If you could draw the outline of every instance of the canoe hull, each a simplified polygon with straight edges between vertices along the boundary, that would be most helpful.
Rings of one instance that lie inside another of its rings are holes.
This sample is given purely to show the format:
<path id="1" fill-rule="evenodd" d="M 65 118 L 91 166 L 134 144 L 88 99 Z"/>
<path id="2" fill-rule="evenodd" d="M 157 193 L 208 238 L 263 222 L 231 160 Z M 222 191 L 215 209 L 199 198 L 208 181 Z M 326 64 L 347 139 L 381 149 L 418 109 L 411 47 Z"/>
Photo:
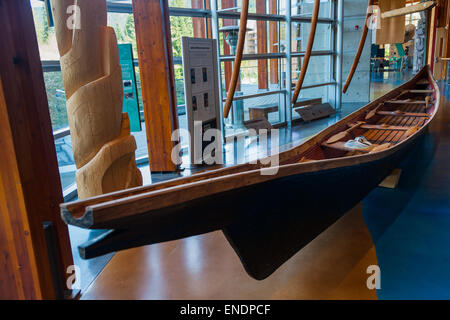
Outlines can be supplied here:
<path id="1" fill-rule="evenodd" d="M 263 280 L 272 274 L 284 263 L 359 203 L 393 171 L 405 157 L 408 151 L 418 140 L 421 136 L 417 136 L 401 149 L 385 158 L 371 162 L 319 172 L 304 174 L 283 178 L 271 184 L 270 190 L 265 190 L 272 199 L 279 201 L 269 201 L 261 204 L 258 208 L 248 205 L 242 215 L 232 224 L 223 229 L 225 235 L 239 257 L 248 274 L 258 280 Z M 254 189 L 249 199 L 258 199 L 258 190 Z"/>
<path id="2" fill-rule="evenodd" d="M 117 225 L 127 225 L 127 230 L 110 230 L 79 247 L 82 258 L 91 258 L 120 250 L 185 238 L 218 230 L 222 230 L 250 276 L 258 280 L 263 280 L 276 271 L 279 267 L 361 201 L 397 167 L 413 144 L 417 142 L 421 135 L 417 135 L 388 156 L 377 160 L 354 165 L 284 177 L 244 188 L 237 189 L 217 195 L 198 199 L 178 205 L 132 217 L 122 221 L 116 221 Z"/>

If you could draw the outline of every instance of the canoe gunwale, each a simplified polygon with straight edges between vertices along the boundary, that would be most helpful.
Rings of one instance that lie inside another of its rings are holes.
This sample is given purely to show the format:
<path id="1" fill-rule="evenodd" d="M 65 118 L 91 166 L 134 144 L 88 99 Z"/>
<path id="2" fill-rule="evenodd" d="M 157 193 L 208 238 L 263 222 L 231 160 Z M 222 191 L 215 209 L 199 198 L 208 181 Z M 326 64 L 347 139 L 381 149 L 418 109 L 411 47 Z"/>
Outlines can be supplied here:
<path id="1" fill-rule="evenodd" d="M 89 199 L 61 205 L 61 214 L 64 221 L 69 224 L 79 226 L 83 228 L 94 229 L 106 221 L 112 221 L 125 218 L 129 215 L 139 215 L 163 208 L 171 204 L 178 204 L 206 196 L 210 196 L 222 192 L 226 192 L 236 188 L 242 188 L 287 176 L 350 166 L 379 160 L 389 156 L 403 148 L 409 141 L 422 134 L 433 120 L 439 109 L 440 103 L 440 94 L 439 89 L 431 74 L 430 68 L 426 65 L 414 78 L 409 81 L 342 119 L 333 125 L 315 135 L 301 144 L 286 151 L 280 153 L 280 163 L 301 154 L 333 134 L 340 128 L 345 126 L 353 120 L 385 101 L 409 89 L 426 74 L 429 82 L 434 88 L 436 102 L 432 113 L 426 123 L 414 134 L 399 142 L 388 149 L 374 153 L 337 158 L 333 158 L 300 163 L 295 163 L 279 165 L 277 175 L 261 175 L 261 170 L 265 169 L 260 166 L 253 170 L 241 171 L 247 168 L 254 168 L 258 165 L 242 164 L 210 171 L 187 177 L 183 177 L 145 187 L 141 187 L 113 193 Z M 135 203 L 134 211 L 130 214 L 126 208 L 131 203 Z M 72 213 L 74 205 L 85 210 Z M 115 216 L 109 213 L 111 208 L 115 208 Z M 94 203 L 83 207 L 83 203 Z M 184 184 L 179 182 L 193 180 Z M 238 171 L 234 173 L 226 174 L 231 171 Z M 207 178 L 212 175 L 219 175 L 215 177 Z M 109 197 L 110 200 L 101 202 Z M 150 197 L 154 201 L 149 201 Z"/>

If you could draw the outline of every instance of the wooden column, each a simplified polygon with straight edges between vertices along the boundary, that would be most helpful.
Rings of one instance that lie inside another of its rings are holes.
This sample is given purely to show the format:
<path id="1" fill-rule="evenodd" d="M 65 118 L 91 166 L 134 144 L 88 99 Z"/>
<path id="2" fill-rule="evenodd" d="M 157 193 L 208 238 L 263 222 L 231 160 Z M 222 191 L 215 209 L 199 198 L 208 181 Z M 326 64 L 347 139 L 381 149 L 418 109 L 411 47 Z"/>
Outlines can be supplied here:
<path id="1" fill-rule="evenodd" d="M 261 54 L 267 53 L 267 21 L 257 21 L 257 45 L 258 53 Z M 267 59 L 258 59 L 258 89 L 268 89 L 268 76 Z M 266 5 L 265 1 L 256 1 L 256 13 L 266 14 Z"/>
<path id="2" fill-rule="evenodd" d="M 277 53 L 279 46 L 276 44 L 280 42 L 278 38 L 278 22 L 269 22 L 269 30 L 270 52 L 273 53 Z M 278 84 L 278 59 L 271 59 L 269 63 L 270 63 L 270 84 Z M 269 0 L 269 14 L 277 14 L 277 0 Z"/>
<path id="3" fill-rule="evenodd" d="M 435 57 L 440 58 L 444 58 L 448 57 L 449 50 L 449 46 L 448 42 L 450 33 L 449 32 L 449 0 L 437 0 L 438 4 L 436 8 L 437 12 L 436 16 L 437 16 L 436 28 L 445 28 L 445 31 L 441 29 L 440 32 L 438 30 L 438 35 L 441 36 L 443 31 L 445 33 L 442 50 L 442 52 L 436 53 L 435 51 Z M 448 61 L 444 61 L 440 60 L 442 61 L 437 61 L 441 73 L 438 78 L 442 79 L 446 77 Z M 441 40 L 442 36 L 441 38 L 436 40 Z M 433 71 L 437 73 L 437 70 Z M 437 44 L 435 42 L 435 47 Z M 439 42 L 439 47 L 441 44 Z"/>
<path id="4" fill-rule="evenodd" d="M 440 28 L 445 28 L 447 24 L 448 6 L 448 0 L 438 0 L 437 10 L 438 12 L 438 16 L 437 27 Z"/>
<path id="5" fill-rule="evenodd" d="M 428 28 L 429 26 L 427 41 L 427 64 L 431 65 L 431 70 L 434 71 L 434 67 L 435 47 L 436 36 L 437 20 L 437 8 L 435 7 L 431 9 L 429 16 L 429 21 Z"/>
<path id="6" fill-rule="evenodd" d="M 205 23 L 205 19 L 203 18 L 192 18 L 193 26 L 193 36 L 197 38 L 205 38 L 206 32 Z M 194 9 L 203 9 L 203 0 L 191 0 L 191 7 Z"/>
<path id="7" fill-rule="evenodd" d="M 211 18 L 207 18 L 206 21 L 208 27 L 207 38 L 213 39 L 212 32 L 212 23 Z M 206 10 L 211 10 L 211 6 L 210 1 L 206 1 Z"/>
<path id="8" fill-rule="evenodd" d="M 55 237 L 57 241 L 55 245 L 60 256 L 60 280 L 65 282 L 66 270 L 73 262 L 67 227 L 60 218 L 59 204 L 63 202 L 62 192 L 46 93 L 31 7 L 29 0 L 2 0 L 0 4 L 0 96 L 0 233 L 0 299 L 51 299 L 55 297 L 48 253 L 42 222 L 52 222 L 56 232 Z"/>
<path id="9" fill-rule="evenodd" d="M 444 57 L 449 59 L 450 55 L 450 1 L 446 0 L 444 4 L 443 5 L 445 9 L 445 22 L 443 27 L 446 28 L 446 37 L 445 46 Z M 449 61 L 444 61 L 444 72 L 443 76 L 446 77 L 447 73 L 448 65 Z"/>
<path id="10" fill-rule="evenodd" d="M 149 156 L 151 172 L 168 172 L 175 171 L 176 167 L 170 158 L 174 144 L 171 140 L 172 132 L 178 127 L 173 64 L 168 2 L 163 0 L 133 0 L 133 8 L 135 23 L 143 101 Z"/>

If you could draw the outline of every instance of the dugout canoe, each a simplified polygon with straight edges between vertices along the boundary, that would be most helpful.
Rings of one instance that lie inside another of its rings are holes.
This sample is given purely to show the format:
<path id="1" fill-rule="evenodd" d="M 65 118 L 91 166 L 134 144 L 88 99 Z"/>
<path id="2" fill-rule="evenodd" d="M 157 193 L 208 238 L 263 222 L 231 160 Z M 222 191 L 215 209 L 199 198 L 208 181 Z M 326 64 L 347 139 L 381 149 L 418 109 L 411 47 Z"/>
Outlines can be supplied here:
<path id="1" fill-rule="evenodd" d="M 356 205 L 387 177 L 398 165 L 434 119 L 439 109 L 440 91 L 427 65 L 413 79 L 346 117 L 298 146 L 279 154 L 280 164 L 277 175 L 263 175 L 261 171 L 266 169 L 260 164 L 243 164 L 202 173 L 151 185 L 108 194 L 89 199 L 61 204 L 62 218 L 66 223 L 83 228 L 104 230 L 100 235 L 79 247 L 80 255 L 87 259 L 120 250 L 185 238 L 218 230 L 222 230 L 250 276 L 260 281 L 269 276 L 286 261 Z M 347 142 L 359 136 L 363 136 L 373 145 L 364 149 L 349 149 Z"/>

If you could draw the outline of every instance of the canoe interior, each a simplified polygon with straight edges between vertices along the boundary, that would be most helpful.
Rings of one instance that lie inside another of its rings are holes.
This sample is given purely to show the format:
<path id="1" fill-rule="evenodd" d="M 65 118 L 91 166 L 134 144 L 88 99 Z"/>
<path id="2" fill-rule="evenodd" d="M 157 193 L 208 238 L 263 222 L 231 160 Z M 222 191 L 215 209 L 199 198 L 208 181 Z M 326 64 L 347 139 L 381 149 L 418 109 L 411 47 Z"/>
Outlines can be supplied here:
<path id="1" fill-rule="evenodd" d="M 439 106 L 440 94 L 429 69 L 425 67 L 410 81 L 350 115 L 298 146 L 280 154 L 280 166 L 278 175 L 270 177 L 260 175 L 261 164 L 245 164 L 211 171 L 154 185 L 127 190 L 61 205 L 62 216 L 66 223 L 90 229 L 110 229 L 102 235 L 80 246 L 80 255 L 85 258 L 91 258 L 114 251 L 183 238 L 217 230 L 222 230 L 239 257 L 248 274 L 258 280 L 268 277 L 288 259 L 358 203 L 394 169 L 433 119 Z M 370 149 L 350 150 L 344 146 L 345 142 L 359 136 L 363 136 L 374 145 Z M 343 137 L 330 143 L 338 135 Z"/>

